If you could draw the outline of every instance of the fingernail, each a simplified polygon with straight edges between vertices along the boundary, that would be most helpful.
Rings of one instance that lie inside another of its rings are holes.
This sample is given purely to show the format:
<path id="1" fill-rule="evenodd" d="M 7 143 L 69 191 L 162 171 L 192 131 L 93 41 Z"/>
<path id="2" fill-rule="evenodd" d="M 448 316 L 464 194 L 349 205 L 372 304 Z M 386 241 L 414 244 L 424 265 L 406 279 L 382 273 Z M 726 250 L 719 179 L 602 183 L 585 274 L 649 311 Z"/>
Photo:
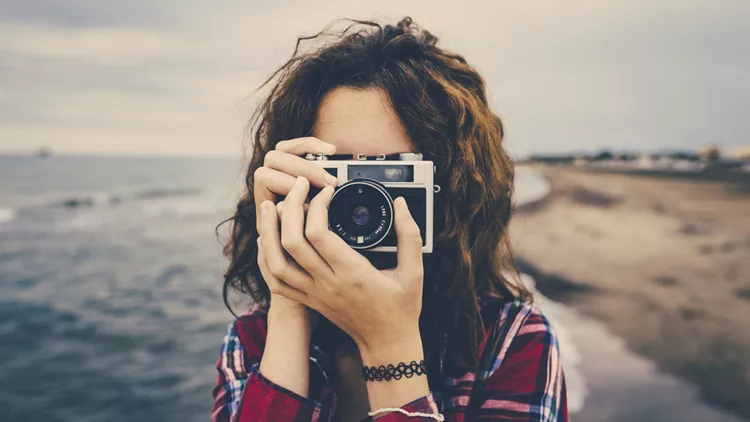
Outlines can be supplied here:
<path id="1" fill-rule="evenodd" d="M 261 242 L 261 236 L 258 236 L 257 241 L 258 244 L 262 243 Z"/>
<path id="2" fill-rule="evenodd" d="M 329 186 L 335 186 L 337 182 L 337 178 L 331 174 L 330 173 L 326 173 L 325 180 Z"/>
<path id="3" fill-rule="evenodd" d="M 324 187 L 323 191 L 327 194 L 331 193 L 334 189 L 335 188 L 331 185 L 327 185 L 329 186 Z"/>
<path id="4" fill-rule="evenodd" d="M 261 217 L 265 217 L 265 214 L 266 216 L 268 206 L 267 203 L 263 202 L 260 206 L 261 210 Z"/>

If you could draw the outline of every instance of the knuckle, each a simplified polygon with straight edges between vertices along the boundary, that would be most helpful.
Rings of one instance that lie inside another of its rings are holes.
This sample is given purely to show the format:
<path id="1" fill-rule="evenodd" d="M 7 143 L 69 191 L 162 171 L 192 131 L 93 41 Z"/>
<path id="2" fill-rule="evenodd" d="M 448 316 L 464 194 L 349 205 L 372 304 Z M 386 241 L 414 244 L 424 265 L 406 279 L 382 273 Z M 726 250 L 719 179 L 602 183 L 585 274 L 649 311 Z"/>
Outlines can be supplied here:
<path id="1" fill-rule="evenodd" d="M 421 234 L 420 229 L 416 222 L 412 219 L 411 218 L 407 225 L 407 232 L 412 236 L 417 238 L 421 238 Z"/>
<path id="2" fill-rule="evenodd" d="M 297 138 L 297 146 L 306 147 L 315 146 L 316 144 L 319 140 L 316 138 L 312 136 L 303 136 L 305 137 Z"/>
<path id="3" fill-rule="evenodd" d="M 278 278 L 282 278 L 285 274 L 286 270 L 286 265 L 282 260 L 278 259 L 269 260 L 268 265 L 271 274 Z"/>
<path id="4" fill-rule="evenodd" d="M 267 152 L 264 158 L 264 165 L 267 166 L 270 164 L 276 163 L 281 158 L 281 154 L 283 154 L 283 153 L 277 150 L 274 150 Z"/>
<path id="5" fill-rule="evenodd" d="M 281 151 L 285 151 L 289 148 L 290 144 L 290 141 L 288 140 L 284 140 L 277 142 L 274 149 L 277 150 Z"/>
<path id="6" fill-rule="evenodd" d="M 413 237 L 414 241 L 417 245 L 421 245 L 423 244 L 423 240 L 418 230 L 415 235 Z"/>
<path id="7" fill-rule="evenodd" d="M 317 144 L 315 142 L 317 138 L 311 137 L 304 137 L 298 139 L 298 143 L 295 146 L 295 152 L 304 152 Z"/>
<path id="8" fill-rule="evenodd" d="M 269 290 L 272 294 L 279 295 L 282 293 L 282 289 L 280 284 L 277 282 L 273 282 L 268 284 Z"/>
<path id="9" fill-rule="evenodd" d="M 305 137 L 297 138 L 290 140 L 283 141 L 283 151 L 294 155 L 298 155 L 305 152 L 308 152 L 306 147 L 309 142 L 309 138 Z"/>
<path id="10" fill-rule="evenodd" d="M 406 238 L 421 241 L 421 234 L 419 229 L 417 225 L 413 222 L 409 224 L 405 224 L 403 228 L 402 235 Z"/>
<path id="11" fill-rule="evenodd" d="M 317 173 L 319 180 L 324 181 L 328 177 L 330 173 L 321 167 L 317 167 Z"/>
<path id="12" fill-rule="evenodd" d="M 268 171 L 269 169 L 265 167 L 259 167 L 254 171 L 253 176 L 256 181 L 261 181 L 265 180 L 268 176 Z"/>
<path id="13" fill-rule="evenodd" d="M 305 238 L 312 243 L 319 243 L 322 239 L 323 235 L 322 231 L 318 228 L 313 226 L 308 226 L 305 230 Z"/>
<path id="14" fill-rule="evenodd" d="M 297 236 L 287 235 L 286 236 L 282 236 L 281 240 L 281 244 L 284 249 L 291 252 L 298 249 L 301 243 Z"/>

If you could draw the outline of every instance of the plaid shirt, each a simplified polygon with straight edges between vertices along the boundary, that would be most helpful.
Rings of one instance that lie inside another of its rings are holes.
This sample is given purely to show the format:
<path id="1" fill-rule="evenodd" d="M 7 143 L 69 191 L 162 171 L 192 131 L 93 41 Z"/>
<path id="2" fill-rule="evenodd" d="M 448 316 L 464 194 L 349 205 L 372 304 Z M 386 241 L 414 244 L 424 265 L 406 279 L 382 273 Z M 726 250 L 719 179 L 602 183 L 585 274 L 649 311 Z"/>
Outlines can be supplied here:
<path id="1" fill-rule="evenodd" d="M 409 412 L 443 413 L 447 422 L 460 422 L 472 420 L 503 421 L 568 422 L 566 391 L 556 335 L 545 318 L 536 307 L 519 301 L 514 301 L 503 306 L 485 339 L 478 369 L 459 378 L 448 378 L 443 388 L 402 407 Z M 302 397 L 273 383 L 258 372 L 266 336 L 266 313 L 255 310 L 241 317 L 229 326 L 217 365 L 218 380 L 213 392 L 214 401 L 212 422 L 286 421 L 327 422 L 333 421 L 336 407 L 336 395 L 324 368 L 325 357 L 320 348 L 313 346 L 311 352 L 310 398 Z M 434 419 L 410 418 L 400 413 L 394 412 L 378 418 L 378 422 L 408 422 L 416 420 L 430 421 Z"/>

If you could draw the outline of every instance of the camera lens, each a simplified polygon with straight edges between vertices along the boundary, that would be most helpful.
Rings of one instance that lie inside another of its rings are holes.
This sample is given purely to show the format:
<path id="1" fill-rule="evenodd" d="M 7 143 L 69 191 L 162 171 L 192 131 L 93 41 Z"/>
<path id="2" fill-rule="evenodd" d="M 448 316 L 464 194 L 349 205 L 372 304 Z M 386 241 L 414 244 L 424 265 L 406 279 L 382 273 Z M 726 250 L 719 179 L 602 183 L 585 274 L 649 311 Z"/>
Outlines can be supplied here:
<path id="1" fill-rule="evenodd" d="M 382 241 L 390 231 L 393 223 L 393 201 L 386 189 L 381 183 L 370 179 L 356 179 L 346 183 L 338 188 L 334 194 L 329 207 L 329 228 L 344 240 L 353 248 L 362 250 L 372 248 Z"/>
<path id="2" fill-rule="evenodd" d="M 357 206 L 353 211 L 352 218 L 355 224 L 359 226 L 363 226 L 367 225 L 370 217 L 370 213 L 366 206 Z"/>

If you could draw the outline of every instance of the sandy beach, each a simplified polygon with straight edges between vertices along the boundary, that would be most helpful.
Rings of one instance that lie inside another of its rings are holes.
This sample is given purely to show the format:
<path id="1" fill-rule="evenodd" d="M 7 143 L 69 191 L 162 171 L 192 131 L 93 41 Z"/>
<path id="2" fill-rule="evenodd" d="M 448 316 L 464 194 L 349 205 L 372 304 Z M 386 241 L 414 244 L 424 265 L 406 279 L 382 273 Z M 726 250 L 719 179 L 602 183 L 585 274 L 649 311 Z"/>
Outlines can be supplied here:
<path id="1" fill-rule="evenodd" d="M 603 323 L 609 331 L 622 338 L 630 350 L 656 363 L 659 369 L 694 384 L 707 402 L 750 419 L 750 303 L 750 183 L 747 178 L 734 178 L 602 173 L 562 167 L 537 167 L 551 183 L 551 191 L 543 200 L 518 208 L 510 229 L 521 269 L 534 278 L 541 293 Z"/>

